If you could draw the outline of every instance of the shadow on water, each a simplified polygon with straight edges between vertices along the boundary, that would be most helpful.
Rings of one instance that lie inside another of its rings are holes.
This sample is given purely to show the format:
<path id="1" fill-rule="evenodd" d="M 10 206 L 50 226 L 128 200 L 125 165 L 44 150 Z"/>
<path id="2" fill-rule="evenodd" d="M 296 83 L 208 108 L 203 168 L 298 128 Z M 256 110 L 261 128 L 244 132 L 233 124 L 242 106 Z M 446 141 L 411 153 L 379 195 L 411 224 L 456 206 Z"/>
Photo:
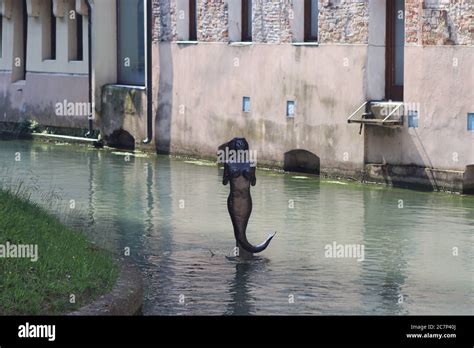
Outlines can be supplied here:
<path id="1" fill-rule="evenodd" d="M 366 251 L 368 262 L 362 262 L 362 274 L 364 274 L 366 289 L 372 289 L 361 300 L 368 305 L 374 302 L 374 296 L 378 297 L 378 308 L 374 309 L 375 312 L 385 312 L 393 315 L 408 314 L 408 310 L 404 304 L 405 300 L 403 290 L 406 281 L 407 255 L 410 249 L 411 235 L 410 230 L 399 224 L 400 212 L 382 203 L 393 198 L 393 194 L 385 191 L 363 191 L 364 208 L 364 220 L 363 237 L 364 243 L 367 247 Z M 380 236 L 384 233 L 389 234 L 390 238 Z M 379 260 L 376 264 L 373 260 Z"/>

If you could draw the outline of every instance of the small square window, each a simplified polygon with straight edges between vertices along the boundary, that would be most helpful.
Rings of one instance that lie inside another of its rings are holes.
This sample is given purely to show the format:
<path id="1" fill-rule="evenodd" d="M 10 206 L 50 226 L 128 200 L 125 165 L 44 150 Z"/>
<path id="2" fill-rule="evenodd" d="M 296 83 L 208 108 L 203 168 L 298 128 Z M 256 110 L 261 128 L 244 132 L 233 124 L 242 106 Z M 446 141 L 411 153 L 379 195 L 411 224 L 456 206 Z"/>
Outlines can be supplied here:
<path id="1" fill-rule="evenodd" d="M 419 126 L 419 120 L 418 111 L 408 111 L 408 128 L 418 128 Z"/>
<path id="2" fill-rule="evenodd" d="M 468 126 L 467 124 L 468 131 L 470 131 L 474 132 L 474 113 L 468 113 Z"/>
<path id="3" fill-rule="evenodd" d="M 251 97 L 243 97 L 243 112 L 248 113 L 249 113 L 251 109 L 250 98 Z"/>
<path id="4" fill-rule="evenodd" d="M 295 116 L 295 102 L 293 101 L 287 101 L 287 108 L 286 113 L 287 117 L 292 118 L 296 117 Z"/>

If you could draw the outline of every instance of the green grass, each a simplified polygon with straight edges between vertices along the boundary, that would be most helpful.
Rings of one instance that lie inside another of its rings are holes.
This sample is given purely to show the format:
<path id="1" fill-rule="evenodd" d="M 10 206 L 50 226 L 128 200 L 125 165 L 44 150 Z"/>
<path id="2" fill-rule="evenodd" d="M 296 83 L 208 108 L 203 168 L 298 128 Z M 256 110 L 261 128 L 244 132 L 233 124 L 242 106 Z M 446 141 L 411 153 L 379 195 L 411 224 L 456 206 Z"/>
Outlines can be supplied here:
<path id="1" fill-rule="evenodd" d="M 100 249 L 89 243 L 83 234 L 65 227 L 57 218 L 51 216 L 41 207 L 13 194 L 0 190 L 0 244 L 38 244 L 38 262 L 33 262 L 29 259 L 7 258 L 0 258 L 0 315 L 51 315 L 62 314 L 72 311 L 92 302 L 101 295 L 110 291 L 118 277 L 118 268 L 112 255 Z M 75 295 L 75 303 L 70 303 L 71 295 Z"/>

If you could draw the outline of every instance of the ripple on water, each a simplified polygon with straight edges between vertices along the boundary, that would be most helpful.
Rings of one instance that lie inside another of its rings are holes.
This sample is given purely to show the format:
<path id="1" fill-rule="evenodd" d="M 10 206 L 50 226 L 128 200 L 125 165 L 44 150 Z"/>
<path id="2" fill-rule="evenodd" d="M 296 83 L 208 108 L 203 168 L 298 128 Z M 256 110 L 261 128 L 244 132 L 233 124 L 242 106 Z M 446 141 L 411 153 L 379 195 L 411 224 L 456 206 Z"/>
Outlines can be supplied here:
<path id="1" fill-rule="evenodd" d="M 93 241 L 118 253 L 130 248 L 132 258 L 141 268 L 146 286 L 144 314 L 178 315 L 313 314 L 473 314 L 474 198 L 344 183 L 321 182 L 314 177 L 283 175 L 268 171 L 258 171 L 257 187 L 252 188 L 253 210 L 247 235 L 252 242 L 259 243 L 271 231 L 279 231 L 268 250 L 251 262 L 242 263 L 226 259 L 232 252 L 234 240 L 226 203 L 229 188 L 221 185 L 222 169 L 204 162 L 182 161 L 163 156 L 143 158 L 139 156 L 119 156 L 107 151 L 92 151 L 72 146 L 35 145 L 29 142 L 3 142 L 0 151 L 1 175 L 35 183 L 44 192 L 54 188 L 60 191 L 66 205 L 72 198 L 81 209 L 78 216 L 67 219 L 70 224 L 85 231 Z M 365 260 L 325 258 L 325 247 L 333 242 L 344 244 L 364 244 Z M 22 162 L 11 161 L 17 151 L 22 153 Z M 459 247 L 459 256 L 453 257 L 453 247 Z M 44 204 L 38 191 L 33 198 Z M 65 218 L 63 209 L 55 212 Z"/>

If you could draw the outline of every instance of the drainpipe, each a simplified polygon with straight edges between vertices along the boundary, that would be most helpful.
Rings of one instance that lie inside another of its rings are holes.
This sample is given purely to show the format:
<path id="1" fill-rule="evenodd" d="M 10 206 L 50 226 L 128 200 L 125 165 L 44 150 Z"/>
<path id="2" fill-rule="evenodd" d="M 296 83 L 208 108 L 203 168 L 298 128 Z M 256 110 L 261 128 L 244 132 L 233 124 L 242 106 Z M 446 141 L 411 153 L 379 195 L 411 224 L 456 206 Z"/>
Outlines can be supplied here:
<path id="1" fill-rule="evenodd" d="M 94 132 L 93 125 L 93 116 L 95 112 L 93 105 L 93 87 L 92 64 L 92 38 L 93 18 L 92 20 L 93 14 L 93 6 L 92 4 L 93 0 L 86 0 L 86 3 L 88 11 L 88 63 L 89 85 L 89 106 L 92 113 L 89 117 L 88 123 L 89 129 L 85 136 L 91 138 Z"/>
<path id="2" fill-rule="evenodd" d="M 152 80 L 153 76 L 152 61 L 152 29 L 153 15 L 152 16 L 153 11 L 152 0 L 146 0 L 146 81 L 147 103 L 147 138 L 143 142 L 143 144 L 148 144 L 152 142 L 153 138 L 153 102 L 153 87 Z"/>

